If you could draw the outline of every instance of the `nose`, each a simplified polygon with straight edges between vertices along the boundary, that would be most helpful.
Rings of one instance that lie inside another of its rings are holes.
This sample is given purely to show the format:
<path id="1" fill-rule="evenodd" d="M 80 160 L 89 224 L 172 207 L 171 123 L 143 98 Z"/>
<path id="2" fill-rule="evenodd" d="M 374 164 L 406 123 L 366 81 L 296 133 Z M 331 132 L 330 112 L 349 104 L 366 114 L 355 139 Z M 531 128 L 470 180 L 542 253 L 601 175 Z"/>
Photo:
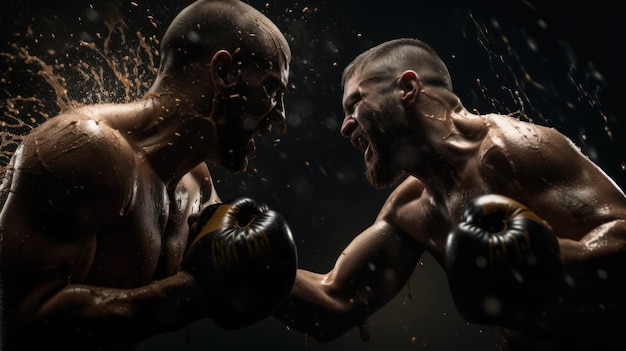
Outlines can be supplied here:
<path id="1" fill-rule="evenodd" d="M 352 133 L 356 127 L 357 126 L 357 122 L 355 120 L 352 116 L 353 115 L 348 115 L 344 118 L 340 131 L 341 135 L 347 138 L 350 138 Z"/>
<path id="2" fill-rule="evenodd" d="M 270 111 L 267 116 L 268 120 L 272 123 L 283 123 L 286 121 L 286 117 L 284 103 L 282 96 L 277 100 L 275 107 L 270 110 Z"/>

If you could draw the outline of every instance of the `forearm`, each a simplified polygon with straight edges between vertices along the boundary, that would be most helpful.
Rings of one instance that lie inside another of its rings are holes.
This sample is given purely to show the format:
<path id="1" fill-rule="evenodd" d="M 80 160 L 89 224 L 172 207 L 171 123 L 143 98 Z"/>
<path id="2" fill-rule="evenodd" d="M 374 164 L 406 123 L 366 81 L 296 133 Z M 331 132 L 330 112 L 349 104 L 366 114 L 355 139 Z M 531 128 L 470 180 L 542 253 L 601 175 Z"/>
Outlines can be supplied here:
<path id="1" fill-rule="evenodd" d="M 597 228 L 579 241 L 560 239 L 561 259 L 564 265 L 565 272 L 563 280 L 562 289 L 559 294 L 564 300 L 563 307 L 571 311 L 567 311 L 582 318 L 594 318 L 609 314 L 626 312 L 626 304 L 623 299 L 626 294 L 626 268 L 626 221 L 620 220 L 611 222 Z"/>
<path id="2" fill-rule="evenodd" d="M 77 343 L 104 345 L 114 343 L 122 345 L 135 343 L 164 332 L 178 329 L 200 318 L 205 311 L 201 308 L 203 304 L 195 281 L 189 274 L 182 272 L 173 276 L 136 289 L 120 289 L 100 288 L 83 285 L 70 285 L 46 301 L 39 309 L 34 320 L 25 327 L 26 331 L 33 332 L 32 328 L 40 329 L 41 333 L 33 333 L 33 335 L 43 335 L 55 342 L 55 338 L 69 339 Z"/>
<path id="3" fill-rule="evenodd" d="M 347 331 L 364 324 L 367 319 L 391 300 L 405 287 L 414 270 L 423 250 L 410 236 L 398 231 L 381 221 L 366 230 L 354 239 L 342 252 L 329 274 L 318 274 L 303 270 L 298 270 L 296 280 L 289 299 L 274 316 L 294 329 L 305 333 L 322 343 L 331 341 Z"/>
<path id="4" fill-rule="evenodd" d="M 354 328 L 364 325 L 369 317 L 395 297 L 402 288 L 406 286 L 410 272 L 406 276 L 402 275 L 399 280 L 390 280 L 379 276 L 374 279 L 371 275 L 359 274 L 349 275 L 353 278 L 346 277 L 336 277 L 332 272 L 325 275 L 313 273 L 305 270 L 299 270 L 290 297 L 273 316 L 295 330 L 305 333 L 321 343 L 328 343 Z M 373 279 L 364 279 L 365 276 Z"/>
<path id="5" fill-rule="evenodd" d="M 318 274 L 299 269 L 292 292 L 289 298 L 273 316 L 291 328 L 304 333 L 323 343 L 331 341 L 351 329 L 359 325 L 364 317 L 355 304 L 355 300 L 350 298 L 348 294 L 333 293 L 333 282 L 328 280 L 328 275 Z"/>

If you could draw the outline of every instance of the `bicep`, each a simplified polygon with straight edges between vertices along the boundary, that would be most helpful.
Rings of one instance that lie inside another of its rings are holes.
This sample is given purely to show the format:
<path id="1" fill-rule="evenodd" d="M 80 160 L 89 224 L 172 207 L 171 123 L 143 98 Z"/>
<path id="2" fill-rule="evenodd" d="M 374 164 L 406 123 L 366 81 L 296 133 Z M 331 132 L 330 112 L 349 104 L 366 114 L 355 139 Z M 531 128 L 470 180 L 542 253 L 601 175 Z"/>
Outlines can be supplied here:
<path id="1" fill-rule="evenodd" d="M 132 196 L 132 154 L 123 149 L 111 130 L 85 130 L 73 123 L 62 128 L 54 128 L 34 133 L 25 139 L 14 155 L 11 172 L 11 179 L 7 179 L 2 189 L 8 193 L 0 215 L 0 231 L 3 237 L 2 248 L 3 281 L 14 288 L 7 291 L 14 306 L 26 316 L 37 306 L 41 298 L 51 295 L 51 291 L 66 286 L 70 278 L 72 282 L 81 281 L 89 269 L 95 250 L 95 237 L 100 229 L 119 218 L 124 212 Z M 28 289 L 22 284 L 25 279 L 31 284 Z"/>
<path id="2" fill-rule="evenodd" d="M 3 245 L 3 255 L 9 255 L 18 262 L 34 259 L 42 252 L 51 247 L 64 253 L 58 257 L 49 258 L 61 267 L 65 265 L 62 261 L 74 262 L 84 254 L 84 247 L 89 244 L 97 231 L 123 214 L 132 194 L 132 156 L 122 148 L 113 131 L 103 128 L 99 129 L 92 126 L 82 126 L 78 123 L 68 123 L 32 133 L 25 139 L 14 155 L 11 172 L 12 176 L 3 186 L 8 192 L 0 217 L 0 229 L 6 241 Z M 45 259 L 41 256 L 38 261 L 45 265 Z"/>
<path id="3" fill-rule="evenodd" d="M 579 239 L 593 228 L 614 220 L 626 218 L 626 199 L 623 193 L 602 169 L 579 150 L 573 142 L 555 130 L 549 129 L 547 139 L 551 141 L 547 148 L 540 153 L 541 158 L 526 156 L 525 171 L 519 178 L 523 180 L 524 190 L 523 195 L 519 196 L 518 200 L 527 202 L 528 206 L 550 224 L 552 228 L 559 237 L 567 237 L 571 239 Z"/>
<path id="4" fill-rule="evenodd" d="M 7 318 L 24 319 L 30 318 L 45 296 L 51 296 L 56 291 L 67 285 L 69 281 L 82 281 L 89 269 L 95 250 L 95 231 L 75 228 L 69 221 L 69 216 L 62 215 L 50 215 L 52 207 L 47 201 L 54 198 L 40 194 L 30 179 L 22 179 L 18 184 L 13 183 L 0 214 L 0 233 L 2 237 L 2 255 L 3 283 L 11 289 L 5 289 L 5 297 L 11 301 L 11 307 L 7 309 Z"/>
<path id="5" fill-rule="evenodd" d="M 203 204 L 208 205 L 219 203 L 223 202 L 222 201 L 217 192 L 214 185 L 212 177 L 206 164 L 204 162 L 194 168 L 191 173 L 194 179 L 198 182 Z"/>
<path id="6" fill-rule="evenodd" d="M 368 300 L 369 305 L 383 304 L 390 300 L 406 285 L 418 262 L 423 252 L 423 248 L 411 237 L 393 225 L 383 220 L 377 220 L 374 224 L 357 236 L 342 252 L 331 271 L 327 276 L 327 280 L 333 283 L 328 288 L 344 294 L 349 293 L 356 295 L 349 298 L 359 297 Z"/>
<path id="7" fill-rule="evenodd" d="M 416 225 L 422 225 L 413 220 L 423 209 L 423 203 L 427 202 L 422 183 L 412 177 L 406 180 L 393 191 L 385 202 L 373 224 L 353 239 L 341 254 L 330 274 L 331 279 L 343 290 L 346 285 L 353 284 L 359 285 L 360 289 L 370 289 L 384 300 L 392 298 L 407 282 L 426 248 L 416 239 L 415 231 L 417 231 Z"/>

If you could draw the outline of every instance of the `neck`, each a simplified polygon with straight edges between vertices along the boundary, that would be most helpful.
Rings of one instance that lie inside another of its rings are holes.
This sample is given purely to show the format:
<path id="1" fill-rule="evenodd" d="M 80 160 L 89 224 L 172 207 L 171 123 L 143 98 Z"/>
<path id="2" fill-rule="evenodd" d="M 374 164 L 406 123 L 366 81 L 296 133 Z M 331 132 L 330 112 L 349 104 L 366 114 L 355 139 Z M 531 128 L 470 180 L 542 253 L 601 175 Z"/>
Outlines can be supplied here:
<path id="1" fill-rule="evenodd" d="M 162 180 L 169 185 L 175 185 L 183 176 L 205 160 L 217 159 L 219 149 L 217 143 L 216 130 L 212 120 L 207 117 L 200 116 L 194 111 L 186 107 L 185 103 L 171 94 L 151 95 L 154 113 L 151 123 L 144 125 L 144 129 L 135 134 L 137 143 L 142 151 Z"/>
<path id="2" fill-rule="evenodd" d="M 445 195 L 460 182 L 482 144 L 487 132 L 486 120 L 483 116 L 472 114 L 461 106 L 454 109 L 449 109 L 440 104 L 441 109 L 431 116 L 425 115 L 420 117 L 425 125 L 421 130 L 429 131 L 421 138 L 427 141 L 424 145 L 429 149 L 420 154 L 425 158 L 419 159 L 420 165 L 415 167 L 416 172 L 411 174 L 422 180 L 432 191 Z"/>

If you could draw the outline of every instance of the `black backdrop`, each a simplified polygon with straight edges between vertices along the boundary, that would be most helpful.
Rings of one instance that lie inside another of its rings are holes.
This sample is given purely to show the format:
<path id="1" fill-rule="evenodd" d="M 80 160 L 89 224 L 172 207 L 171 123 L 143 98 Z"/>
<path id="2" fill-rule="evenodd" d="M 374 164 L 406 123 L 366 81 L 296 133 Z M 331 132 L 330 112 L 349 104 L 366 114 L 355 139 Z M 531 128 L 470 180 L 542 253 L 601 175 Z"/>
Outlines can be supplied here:
<path id="1" fill-rule="evenodd" d="M 466 1 L 442 0 L 438 2 L 389 0 L 384 2 L 348 1 L 317 1 L 251 0 L 247 2 L 266 13 L 288 36 L 293 52 L 290 92 L 285 96 L 288 122 L 286 133 L 276 130 L 257 142 L 258 151 L 247 173 L 232 175 L 215 165 L 210 165 L 222 199 L 244 194 L 262 200 L 286 215 L 299 246 L 300 266 L 316 271 L 328 271 L 345 245 L 372 221 L 389 190 L 376 190 L 367 185 L 362 174 L 362 155 L 338 134 L 342 118 L 339 81 L 342 68 L 360 52 L 382 41 L 398 37 L 417 37 L 431 44 L 449 65 L 456 91 L 467 107 L 483 113 L 524 111 L 534 122 L 553 126 L 564 132 L 624 188 L 624 120 L 617 114 L 625 75 L 617 51 L 625 39 L 616 8 L 604 0 L 594 2 L 593 7 L 580 8 L 563 1 Z M 61 102 L 32 58 L 39 58 L 65 79 L 68 99 L 81 102 L 124 101 L 139 95 L 153 77 L 147 55 L 142 51 L 142 64 L 128 75 L 142 82 L 135 91 L 113 78 L 99 85 L 82 81 L 76 67 L 83 72 L 110 70 L 110 62 L 79 44 L 81 40 L 102 46 L 108 32 L 104 21 L 114 11 L 124 22 L 112 36 L 109 54 L 118 62 L 131 62 L 124 49 L 141 47 L 135 34 L 160 39 L 170 20 L 191 1 L 148 2 L 119 0 L 54 2 L 4 0 L 0 6 L 2 75 L 0 81 L 0 100 L 3 122 L 25 117 L 34 124 L 59 110 Z M 290 331 L 271 318 L 241 331 L 222 331 L 209 321 L 201 321 L 183 330 L 150 339 L 142 346 L 142 350 L 464 350 L 496 350 L 491 332 L 482 326 L 469 325 L 460 319 L 453 307 L 441 268 L 427 255 L 411 280 L 409 288 L 366 323 L 372 340 L 363 343 L 356 329 L 330 344 L 319 344 L 294 331 Z M 19 97 L 38 97 L 34 115 L 17 114 L 12 109 Z M 126 44 L 113 45 L 121 40 L 120 32 L 125 33 Z M 10 150 L 5 137 L 1 146 Z"/>

